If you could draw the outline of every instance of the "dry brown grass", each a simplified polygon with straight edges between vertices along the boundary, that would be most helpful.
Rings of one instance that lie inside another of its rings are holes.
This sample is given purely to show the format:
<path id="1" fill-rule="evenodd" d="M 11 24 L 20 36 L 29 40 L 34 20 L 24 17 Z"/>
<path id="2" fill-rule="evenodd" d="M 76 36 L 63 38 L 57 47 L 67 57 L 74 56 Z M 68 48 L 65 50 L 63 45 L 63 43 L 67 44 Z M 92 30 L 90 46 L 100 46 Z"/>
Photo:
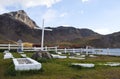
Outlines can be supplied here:
<path id="1" fill-rule="evenodd" d="M 23 45 L 25 47 L 32 47 L 33 44 L 32 43 L 24 42 Z"/>

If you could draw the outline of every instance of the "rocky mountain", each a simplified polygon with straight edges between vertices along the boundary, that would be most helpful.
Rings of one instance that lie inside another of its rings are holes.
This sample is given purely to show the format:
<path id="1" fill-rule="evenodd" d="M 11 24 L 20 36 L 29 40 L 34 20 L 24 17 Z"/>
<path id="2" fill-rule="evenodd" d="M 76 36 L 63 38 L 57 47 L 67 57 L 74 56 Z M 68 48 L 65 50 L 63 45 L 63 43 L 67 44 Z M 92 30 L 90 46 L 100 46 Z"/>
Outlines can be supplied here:
<path id="1" fill-rule="evenodd" d="M 37 37 L 36 32 L 37 31 L 37 34 L 40 34 L 40 31 L 39 31 L 35 30 L 26 23 L 23 22 L 18 19 L 16 19 L 16 18 L 11 16 L 9 12 L 8 14 L 6 13 L 2 15 L 0 15 L 0 37 L 1 41 L 4 40 L 2 41 L 6 40 L 10 42 L 11 41 L 16 41 L 20 39 L 21 39 L 26 42 L 28 41 L 29 42 L 34 42 L 31 40 L 37 41 L 35 42 L 39 42 L 36 40 L 39 40 L 35 37 Z M 17 15 L 17 13 L 19 13 L 19 11 L 17 12 L 12 12 Z M 33 21 L 29 19 L 28 22 L 32 22 Z M 36 23 L 35 26 L 32 27 L 36 27 Z M 21 14 L 20 16 L 22 16 Z M 28 17 L 27 15 L 26 17 Z"/>
<path id="2" fill-rule="evenodd" d="M 16 41 L 19 39 L 21 39 L 26 42 L 31 42 L 35 43 L 40 42 L 41 36 L 41 30 L 35 29 L 34 28 L 34 27 L 38 27 L 34 21 L 30 19 L 28 15 L 23 10 L 19 10 L 19 11 L 7 13 L 0 15 L 0 30 L 1 38 L 9 40 Z M 72 40 L 77 38 L 81 38 L 90 36 L 99 35 L 91 30 L 87 29 L 79 29 L 72 27 L 67 27 L 59 26 L 61 27 L 54 28 L 46 27 L 49 28 L 53 30 L 52 32 L 46 31 L 45 34 L 45 41 L 48 42 L 52 42 L 63 41 Z"/>
<path id="3" fill-rule="evenodd" d="M 76 28 L 69 26 L 71 27 L 68 27 L 60 26 L 55 28 L 49 27 L 45 27 L 53 30 L 51 31 L 45 31 L 45 44 L 49 46 L 53 46 L 58 45 L 62 47 L 79 47 L 83 47 L 87 45 L 89 45 L 95 47 L 120 47 L 120 32 L 112 34 L 106 35 L 101 35 L 89 29 L 80 29 Z M 33 28 L 38 27 L 36 23 L 31 19 L 30 18 L 27 14 L 27 13 L 22 10 L 19 10 L 19 11 L 7 13 L 0 15 L 0 43 L 6 43 L 13 42 L 11 43 L 18 41 L 20 39 L 24 41 L 22 42 L 28 42 L 38 44 L 40 44 L 41 40 L 41 30 L 35 29 Z"/>
<path id="4" fill-rule="evenodd" d="M 20 10 L 18 11 L 12 12 L 3 14 L 4 16 L 8 16 L 12 18 L 20 21 L 24 23 L 30 27 L 31 28 L 33 28 L 38 27 L 36 23 L 30 18 L 29 18 L 27 14 L 24 10 Z"/>

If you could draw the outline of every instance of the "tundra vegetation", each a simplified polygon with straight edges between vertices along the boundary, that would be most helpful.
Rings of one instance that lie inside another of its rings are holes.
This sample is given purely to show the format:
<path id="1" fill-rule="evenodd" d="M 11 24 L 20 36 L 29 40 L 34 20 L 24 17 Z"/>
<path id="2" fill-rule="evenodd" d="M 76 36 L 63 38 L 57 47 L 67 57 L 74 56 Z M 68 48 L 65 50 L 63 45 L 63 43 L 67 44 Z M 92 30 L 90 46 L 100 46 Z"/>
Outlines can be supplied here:
<path id="1" fill-rule="evenodd" d="M 3 59 L 3 55 L 4 56 L 2 52 L 0 54 L 0 79 L 120 79 L 120 66 L 114 67 L 107 66 L 101 65 L 99 65 L 99 63 L 114 62 L 120 62 L 120 57 L 110 56 L 102 56 L 100 55 L 94 58 L 86 57 L 86 59 L 85 60 L 69 59 L 70 58 L 62 59 L 37 59 L 39 60 L 37 61 L 42 63 L 42 69 L 40 70 L 34 71 L 36 70 L 24 71 L 15 71 L 14 66 L 12 60 L 13 59 Z M 95 67 L 93 68 L 87 68 L 71 66 L 71 63 L 91 63 L 95 64 Z M 21 57 L 19 53 L 14 52 L 12 53 L 15 58 L 19 58 Z M 25 54 L 29 57 L 30 57 L 34 54 L 31 52 L 25 52 Z"/>

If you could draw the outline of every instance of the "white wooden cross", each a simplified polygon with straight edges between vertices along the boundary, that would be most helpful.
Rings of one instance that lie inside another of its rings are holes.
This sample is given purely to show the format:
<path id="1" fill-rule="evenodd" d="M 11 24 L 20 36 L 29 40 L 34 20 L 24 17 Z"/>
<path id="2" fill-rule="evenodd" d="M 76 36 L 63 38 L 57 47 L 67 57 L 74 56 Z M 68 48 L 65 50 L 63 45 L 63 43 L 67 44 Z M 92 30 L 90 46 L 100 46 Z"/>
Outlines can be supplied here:
<path id="1" fill-rule="evenodd" d="M 45 29 L 44 27 L 44 20 L 43 18 L 42 29 L 42 34 L 41 45 L 41 49 L 43 52 L 44 48 L 44 32 L 45 30 L 48 31 L 52 31 L 52 29 Z M 35 29 L 40 29 L 42 28 L 35 27 Z"/>

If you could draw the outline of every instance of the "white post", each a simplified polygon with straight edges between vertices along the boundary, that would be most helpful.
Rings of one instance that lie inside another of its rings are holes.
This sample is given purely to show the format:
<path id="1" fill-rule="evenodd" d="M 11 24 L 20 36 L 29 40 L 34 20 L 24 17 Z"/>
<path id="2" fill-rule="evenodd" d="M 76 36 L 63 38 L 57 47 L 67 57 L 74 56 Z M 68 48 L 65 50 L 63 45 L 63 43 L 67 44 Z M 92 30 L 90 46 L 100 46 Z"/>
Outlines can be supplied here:
<path id="1" fill-rule="evenodd" d="M 93 54 L 95 54 L 94 48 L 91 48 L 92 55 Z"/>
<path id="2" fill-rule="evenodd" d="M 66 47 L 64 50 L 65 54 L 66 52 Z"/>
<path id="3" fill-rule="evenodd" d="M 21 49 L 23 52 L 24 47 L 23 46 L 23 42 L 21 45 Z"/>
<path id="4" fill-rule="evenodd" d="M 8 44 L 8 50 L 10 50 L 10 44 Z"/>
<path id="5" fill-rule="evenodd" d="M 94 50 L 96 54 L 97 56 L 97 51 Z"/>
<path id="6" fill-rule="evenodd" d="M 48 51 L 47 48 L 47 46 L 45 46 L 45 50 Z"/>
<path id="7" fill-rule="evenodd" d="M 107 55 L 109 55 L 109 52 L 110 54 L 109 48 L 107 48 Z"/>
<path id="8" fill-rule="evenodd" d="M 44 42 L 44 20 L 43 18 L 42 30 L 42 34 L 41 45 L 41 50 L 43 50 Z"/>
<path id="9" fill-rule="evenodd" d="M 88 46 L 86 46 L 86 55 L 88 55 Z"/>
<path id="10" fill-rule="evenodd" d="M 73 53 L 75 53 L 75 49 L 73 47 Z"/>
<path id="11" fill-rule="evenodd" d="M 56 54 L 57 52 L 57 45 L 55 48 Z"/>
<path id="12" fill-rule="evenodd" d="M 82 49 L 81 47 L 80 52 L 82 55 Z"/>

